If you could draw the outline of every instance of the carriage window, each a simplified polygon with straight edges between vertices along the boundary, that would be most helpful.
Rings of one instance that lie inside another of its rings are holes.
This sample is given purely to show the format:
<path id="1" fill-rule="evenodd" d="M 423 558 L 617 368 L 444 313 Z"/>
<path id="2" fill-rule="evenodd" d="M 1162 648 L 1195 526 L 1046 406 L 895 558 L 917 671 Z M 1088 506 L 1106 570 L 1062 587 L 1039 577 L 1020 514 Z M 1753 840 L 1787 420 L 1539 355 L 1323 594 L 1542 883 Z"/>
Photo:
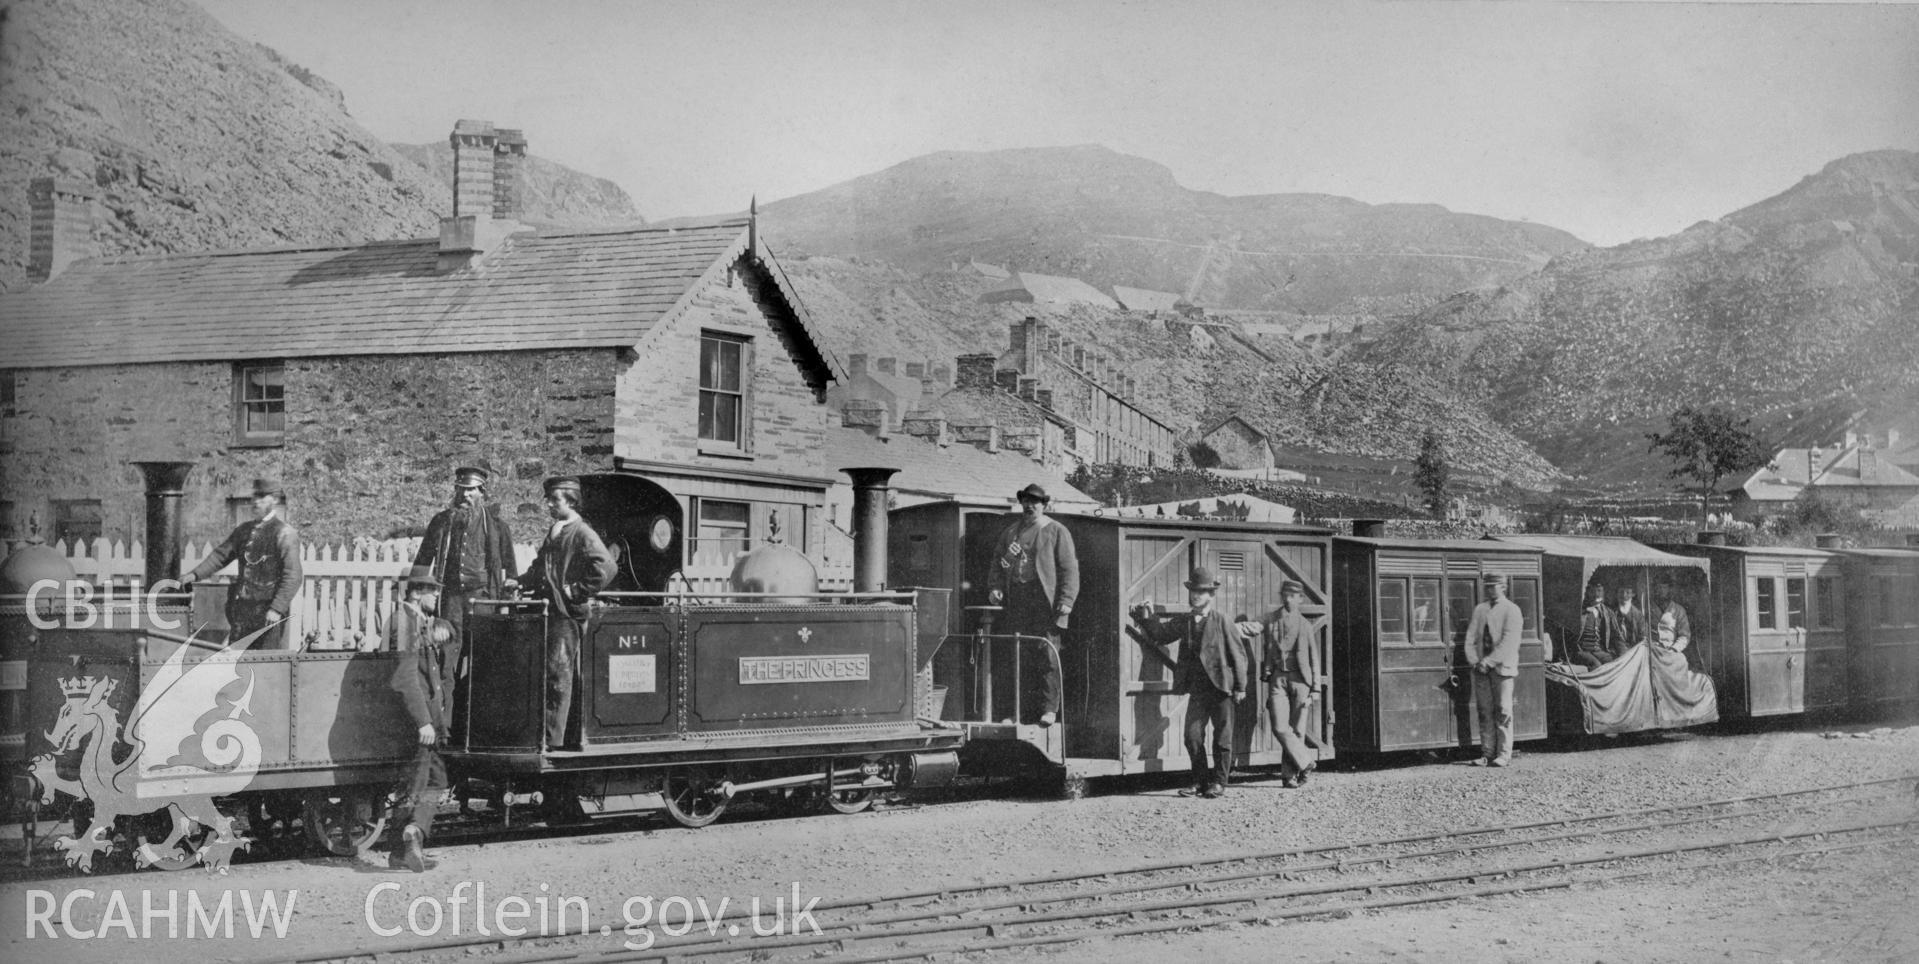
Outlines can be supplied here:
<path id="1" fill-rule="evenodd" d="M 1813 580 L 1814 592 L 1813 616 L 1815 625 L 1824 629 L 1832 629 L 1841 627 L 1841 608 L 1838 597 L 1837 579 L 1830 577 L 1818 577 Z"/>
<path id="2" fill-rule="evenodd" d="M 1449 641 L 1456 642 L 1462 640 L 1471 620 L 1471 615 L 1477 603 L 1476 584 L 1472 579 L 1448 579 L 1446 587 L 1447 597 L 1445 614 Z"/>
<path id="3" fill-rule="evenodd" d="M 1521 610 L 1523 619 L 1522 635 L 1526 638 L 1537 638 L 1539 631 L 1538 583 L 1536 579 L 1527 578 L 1511 579 L 1511 598 Z"/>
<path id="4" fill-rule="evenodd" d="M 1805 628 L 1808 623 L 1806 616 L 1806 580 L 1802 578 L 1787 578 L 1786 583 L 1786 607 L 1787 625 L 1791 628 Z"/>
<path id="5" fill-rule="evenodd" d="M 1415 639 L 1424 642 L 1439 642 L 1442 638 L 1440 626 L 1440 580 L 1423 578 L 1412 580 L 1412 593 L 1411 629 Z"/>
<path id="6" fill-rule="evenodd" d="M 1756 628 L 1763 629 L 1778 628 L 1776 589 L 1774 581 L 1770 578 L 1755 578 L 1752 583 L 1754 587 L 1753 596 L 1756 608 Z"/>
<path id="7" fill-rule="evenodd" d="M 1378 627 L 1382 641 L 1408 643 L 1406 602 L 1407 579 L 1381 579 L 1378 590 Z"/>

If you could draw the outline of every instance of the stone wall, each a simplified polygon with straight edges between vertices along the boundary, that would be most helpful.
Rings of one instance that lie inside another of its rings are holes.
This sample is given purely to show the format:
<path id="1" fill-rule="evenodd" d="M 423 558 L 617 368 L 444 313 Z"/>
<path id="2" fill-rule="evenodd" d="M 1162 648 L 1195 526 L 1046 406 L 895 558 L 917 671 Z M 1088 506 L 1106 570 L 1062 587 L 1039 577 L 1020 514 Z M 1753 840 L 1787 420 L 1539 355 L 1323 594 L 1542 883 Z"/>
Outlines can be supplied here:
<path id="1" fill-rule="evenodd" d="M 133 460 L 194 460 L 183 511 L 184 535 L 191 540 L 220 540 L 229 529 L 229 499 L 247 496 L 255 477 L 279 477 L 289 493 L 289 515 L 310 542 L 335 543 L 416 533 L 448 499 L 453 466 L 474 463 L 494 470 L 493 497 L 505 503 L 519 541 L 533 541 L 543 529 L 539 481 L 547 475 L 611 469 L 616 354 L 608 349 L 440 356 L 359 356 L 288 360 L 286 367 L 286 434 L 281 446 L 251 447 L 233 445 L 233 366 L 225 361 L 16 370 L 16 414 L 6 420 L 4 460 L 0 460 L 0 499 L 12 505 L 11 531 L 24 538 L 32 514 L 49 531 L 53 499 L 96 499 L 101 502 L 103 535 L 110 539 L 143 538 L 144 495 Z"/>

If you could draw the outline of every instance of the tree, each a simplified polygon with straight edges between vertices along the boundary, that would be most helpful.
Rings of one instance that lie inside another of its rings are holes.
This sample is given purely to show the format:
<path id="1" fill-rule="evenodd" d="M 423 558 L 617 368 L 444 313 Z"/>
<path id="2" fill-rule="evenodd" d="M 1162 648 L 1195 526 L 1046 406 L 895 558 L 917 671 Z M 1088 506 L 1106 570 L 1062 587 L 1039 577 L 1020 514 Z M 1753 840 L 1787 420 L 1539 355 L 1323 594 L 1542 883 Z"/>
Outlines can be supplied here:
<path id="1" fill-rule="evenodd" d="M 1771 455 L 1749 428 L 1751 419 L 1735 420 L 1731 414 L 1717 408 L 1699 409 L 1686 405 L 1669 416 L 1670 432 L 1647 434 L 1650 452 L 1662 452 L 1676 464 L 1668 473 L 1669 478 L 1692 480 L 1701 498 L 1703 517 L 1711 512 L 1711 497 L 1718 493 L 1720 482 L 1727 476 L 1751 471 L 1767 464 Z"/>
<path id="2" fill-rule="evenodd" d="M 1420 450 L 1415 462 L 1414 482 L 1424 496 L 1424 503 L 1431 515 L 1444 518 L 1450 501 L 1449 487 L 1450 468 L 1444 445 L 1436 430 L 1428 428 L 1421 440 Z"/>

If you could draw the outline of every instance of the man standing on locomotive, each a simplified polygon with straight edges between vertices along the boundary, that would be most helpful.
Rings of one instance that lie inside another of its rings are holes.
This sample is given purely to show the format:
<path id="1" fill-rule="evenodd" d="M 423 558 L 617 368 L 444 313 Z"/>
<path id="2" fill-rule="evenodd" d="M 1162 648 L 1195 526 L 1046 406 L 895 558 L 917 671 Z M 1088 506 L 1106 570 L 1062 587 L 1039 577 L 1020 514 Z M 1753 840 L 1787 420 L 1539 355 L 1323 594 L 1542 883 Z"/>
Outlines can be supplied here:
<path id="1" fill-rule="evenodd" d="M 1175 692 L 1188 695 L 1183 740 L 1192 764 L 1194 785 L 1180 795 L 1219 798 L 1228 784 L 1233 756 L 1234 708 L 1245 695 L 1252 678 L 1251 657 L 1239 628 L 1213 606 L 1219 584 L 1208 567 L 1193 567 L 1186 585 L 1191 611 L 1184 621 L 1168 626 L 1147 603 L 1132 612 L 1147 638 L 1160 645 L 1181 641 L 1175 676 Z M 1208 767 L 1206 733 L 1209 723 L 1213 729 L 1212 766 Z"/>
<path id="2" fill-rule="evenodd" d="M 1015 495 L 1023 514 L 999 533 L 988 581 L 990 603 L 1005 606 L 1002 628 L 1009 633 L 1045 638 L 1049 652 L 1025 645 L 1020 650 L 1022 679 L 1039 682 L 1037 723 L 1048 727 L 1056 721 L 1061 699 L 1061 683 L 1058 663 L 1061 635 L 1067 629 L 1079 589 L 1079 572 L 1075 544 L 1065 527 L 1045 515 L 1051 497 L 1040 485 L 1030 484 Z"/>
<path id="3" fill-rule="evenodd" d="M 1507 597 L 1507 576 L 1490 572 L 1483 577 L 1483 590 L 1486 597 L 1473 611 L 1464 641 L 1468 661 L 1473 671 L 1473 691 L 1477 709 L 1483 756 L 1472 761 L 1473 766 L 1505 767 L 1510 763 L 1513 749 L 1513 708 L 1515 681 L 1518 672 L 1523 616 L 1518 606 Z"/>
<path id="4" fill-rule="evenodd" d="M 1288 579 L 1281 587 L 1282 607 L 1263 631 L 1262 677 L 1270 686 L 1267 709 L 1270 728 L 1283 749 L 1282 782 L 1287 787 L 1303 786 L 1316 765 L 1316 757 L 1309 752 L 1301 736 L 1316 690 L 1318 675 L 1313 634 L 1310 624 L 1300 610 L 1305 598 L 1303 585 Z"/>
<path id="5" fill-rule="evenodd" d="M 284 491 L 277 481 L 256 479 L 251 500 L 256 519 L 239 525 L 205 560 L 179 578 L 184 587 L 211 576 L 232 561 L 238 560 L 238 576 L 231 585 L 224 610 L 229 627 L 229 642 L 261 631 L 252 648 L 260 650 L 285 649 L 284 622 L 303 580 L 299 532 L 284 519 Z"/>
<path id="6" fill-rule="evenodd" d="M 465 619 L 468 599 L 476 596 L 500 598 L 516 569 L 511 530 L 501 517 L 497 503 L 487 502 L 485 488 L 490 473 L 479 467 L 456 468 L 452 504 L 432 517 L 413 565 L 429 569 L 442 585 L 440 616 L 452 626 L 453 636 L 447 655 L 448 677 L 463 689 L 467 672 L 464 660 L 466 642 Z"/>
<path id="7" fill-rule="evenodd" d="M 578 515 L 583 493 L 578 478 L 558 477 L 545 480 L 545 505 L 553 524 L 530 567 L 518 579 L 523 592 L 546 599 L 549 605 L 546 623 L 547 681 L 545 737 L 548 748 L 578 748 L 578 727 L 568 725 L 584 680 L 579 655 L 591 598 L 611 582 L 616 572 L 613 558 L 596 532 Z"/>
<path id="8" fill-rule="evenodd" d="M 430 569 L 415 566 L 404 584 L 405 597 L 387 623 L 387 649 L 400 655 L 389 686 L 398 693 L 417 731 L 416 752 L 398 804 L 405 816 L 389 856 L 389 869 L 407 869 L 419 874 L 427 869 L 424 847 L 442 794 L 449 786 L 445 762 L 436 748 L 447 736 L 448 651 L 457 638 L 449 622 L 436 616 L 441 585 Z"/>

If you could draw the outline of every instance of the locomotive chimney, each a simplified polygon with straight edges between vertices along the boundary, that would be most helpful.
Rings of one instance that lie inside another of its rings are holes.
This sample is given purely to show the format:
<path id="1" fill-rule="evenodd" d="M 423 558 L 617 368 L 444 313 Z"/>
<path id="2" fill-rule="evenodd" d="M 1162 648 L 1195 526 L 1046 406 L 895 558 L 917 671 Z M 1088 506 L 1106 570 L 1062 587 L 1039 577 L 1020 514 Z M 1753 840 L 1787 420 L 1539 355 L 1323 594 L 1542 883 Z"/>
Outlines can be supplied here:
<path id="1" fill-rule="evenodd" d="M 1718 530 L 1703 530 L 1696 533 L 1696 543 L 1705 546 L 1725 546 L 1727 542 L 1725 532 Z"/>
<path id="2" fill-rule="evenodd" d="M 133 463 L 142 472 L 146 491 L 145 585 L 149 589 L 161 580 L 175 578 L 180 571 L 182 522 L 181 513 L 185 479 L 195 463 L 166 461 L 138 461 Z"/>
<path id="3" fill-rule="evenodd" d="M 1352 521 L 1353 536 L 1364 538 L 1384 538 L 1386 534 L 1386 522 L 1382 519 L 1356 519 Z"/>
<path id="4" fill-rule="evenodd" d="M 888 505 L 890 491 L 889 480 L 900 469 L 884 467 L 860 467 L 841 470 L 851 477 L 854 490 L 853 520 L 855 528 L 854 561 L 854 591 L 863 593 L 882 591 L 886 585 Z"/>

